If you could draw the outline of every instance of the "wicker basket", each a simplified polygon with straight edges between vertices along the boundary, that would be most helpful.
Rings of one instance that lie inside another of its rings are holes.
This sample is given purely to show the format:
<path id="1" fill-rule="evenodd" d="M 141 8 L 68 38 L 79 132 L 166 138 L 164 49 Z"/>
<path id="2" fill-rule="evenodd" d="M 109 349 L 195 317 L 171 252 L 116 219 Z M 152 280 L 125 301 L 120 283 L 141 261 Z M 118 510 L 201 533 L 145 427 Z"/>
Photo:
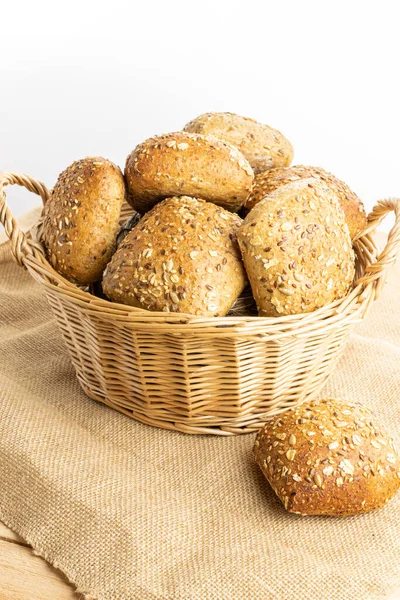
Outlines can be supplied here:
<path id="1" fill-rule="evenodd" d="M 6 203 L 5 186 L 18 184 L 39 195 L 45 203 L 50 193 L 44 184 L 22 174 L 0 173 L 0 219 L 10 240 L 14 257 L 43 287 L 67 346 L 81 386 L 88 396 L 146 424 L 187 433 L 229 435 L 256 431 L 266 419 L 305 399 L 315 397 L 332 371 L 343 349 L 353 324 L 361 320 L 382 289 L 388 267 L 394 262 L 400 241 L 400 200 L 391 199 L 380 201 L 369 216 L 368 228 L 354 241 L 357 259 L 355 285 L 347 296 L 312 313 L 274 318 L 247 316 L 231 316 L 216 318 L 206 318 L 174 313 L 157 313 L 114 303 L 98 298 L 61 277 L 46 260 L 40 240 L 40 224 L 27 235 L 20 230 Z M 393 210 L 397 221 L 389 234 L 386 247 L 379 256 L 372 234 L 385 215 Z"/>

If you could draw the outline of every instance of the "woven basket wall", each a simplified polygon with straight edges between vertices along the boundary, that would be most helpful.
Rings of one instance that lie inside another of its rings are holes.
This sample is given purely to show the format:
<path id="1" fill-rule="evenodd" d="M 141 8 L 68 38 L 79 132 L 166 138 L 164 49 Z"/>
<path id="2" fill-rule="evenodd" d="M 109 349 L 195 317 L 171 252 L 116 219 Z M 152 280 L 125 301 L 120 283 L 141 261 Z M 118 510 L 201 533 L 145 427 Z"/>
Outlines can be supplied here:
<path id="1" fill-rule="evenodd" d="M 18 184 L 39 195 L 45 203 L 49 194 L 45 185 L 23 174 L 0 173 L 0 218 L 11 241 L 14 257 L 42 285 L 68 349 L 81 386 L 88 396 L 146 424 L 189 433 L 229 435 L 256 431 L 266 419 L 294 404 L 317 395 L 340 355 L 353 325 L 364 317 L 373 300 L 378 297 L 384 283 L 387 270 L 394 261 L 400 241 L 400 200 L 391 199 L 380 201 L 369 216 L 368 227 L 354 242 L 357 259 L 355 285 L 347 297 L 309 314 L 271 318 L 241 315 L 241 308 L 246 306 L 246 298 L 227 317 L 207 318 L 171 313 L 157 313 L 109 302 L 75 286 L 57 274 L 46 260 L 40 240 L 40 224 L 27 236 L 19 228 L 6 203 L 5 187 L 10 184 Z M 385 215 L 391 211 L 395 213 L 395 224 L 389 235 L 385 249 L 379 255 L 373 237 L 373 232 Z M 131 209 L 124 207 L 122 222 Z"/>

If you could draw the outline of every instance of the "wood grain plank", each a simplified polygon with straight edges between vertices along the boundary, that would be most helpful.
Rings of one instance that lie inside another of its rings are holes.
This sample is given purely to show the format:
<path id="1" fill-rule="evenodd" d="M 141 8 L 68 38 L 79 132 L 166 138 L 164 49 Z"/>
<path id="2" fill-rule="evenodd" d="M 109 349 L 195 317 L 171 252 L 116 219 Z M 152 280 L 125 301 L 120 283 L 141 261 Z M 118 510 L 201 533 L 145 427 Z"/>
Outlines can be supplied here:
<path id="1" fill-rule="evenodd" d="M 0 539 L 6 541 L 13 542 L 24 545 L 28 545 L 20 536 L 7 527 L 4 523 L 0 521 Z"/>
<path id="2" fill-rule="evenodd" d="M 78 600 L 82 596 L 73 592 L 73 588 L 67 581 L 61 572 L 55 569 L 40 557 L 34 555 L 30 548 L 14 543 L 0 540 L 0 600 Z"/>

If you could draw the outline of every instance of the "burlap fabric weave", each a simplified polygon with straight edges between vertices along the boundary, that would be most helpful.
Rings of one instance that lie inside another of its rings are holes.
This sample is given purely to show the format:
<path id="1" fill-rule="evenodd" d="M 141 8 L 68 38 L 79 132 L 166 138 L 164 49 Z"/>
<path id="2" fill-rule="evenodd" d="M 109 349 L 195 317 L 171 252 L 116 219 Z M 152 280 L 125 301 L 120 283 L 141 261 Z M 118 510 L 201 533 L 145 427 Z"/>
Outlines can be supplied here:
<path id="1" fill-rule="evenodd" d="M 141 425 L 87 398 L 80 389 L 40 285 L 12 261 L 7 244 L 0 247 L 0 518 L 33 545 L 37 552 L 61 569 L 80 591 L 100 600 L 349 600 L 383 599 L 400 584 L 400 494 L 383 510 L 353 518 L 340 519 L 287 515 L 251 458 L 254 434 L 228 438 L 178 434 Z M 323 393 L 361 401 L 372 407 L 400 443 L 400 267 L 398 263 L 380 300 L 376 302 L 366 321 L 358 325 L 335 372 Z"/>

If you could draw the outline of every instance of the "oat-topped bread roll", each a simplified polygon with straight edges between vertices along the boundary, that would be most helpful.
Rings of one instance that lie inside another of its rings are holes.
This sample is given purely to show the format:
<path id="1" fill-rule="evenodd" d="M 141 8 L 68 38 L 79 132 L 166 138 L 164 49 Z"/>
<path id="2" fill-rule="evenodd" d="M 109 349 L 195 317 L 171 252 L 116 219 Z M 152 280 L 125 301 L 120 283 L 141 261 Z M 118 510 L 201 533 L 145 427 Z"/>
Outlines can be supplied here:
<path id="1" fill-rule="evenodd" d="M 260 174 L 255 177 L 251 191 L 245 203 L 244 209 L 249 211 L 268 194 L 283 185 L 298 180 L 312 177 L 324 181 L 332 190 L 336 194 L 346 219 L 352 239 L 367 226 L 367 218 L 364 207 L 362 202 L 352 190 L 343 182 L 330 173 L 319 167 L 305 166 L 299 165 L 286 168 L 275 168 Z"/>
<path id="2" fill-rule="evenodd" d="M 255 173 L 259 173 L 274 167 L 289 166 L 293 157 L 293 148 L 290 142 L 277 130 L 251 119 L 227 112 L 206 113 L 191 121 L 184 127 L 184 131 L 203 134 L 210 134 L 237 147 L 248 160 Z"/>
<path id="3" fill-rule="evenodd" d="M 173 197 L 163 201 L 146 214 L 122 242 L 105 271 L 103 281 L 103 291 L 111 300 L 154 311 L 177 312 L 208 316 L 221 316 L 227 313 L 244 288 L 246 281 L 245 273 L 236 239 L 237 230 L 241 222 L 241 217 L 211 203 L 189 197 Z"/>
<path id="4" fill-rule="evenodd" d="M 310 312 L 346 295 L 354 277 L 354 253 L 351 246 L 349 231 L 335 193 L 323 181 L 311 178 L 290 183 L 270 193 L 249 212 L 238 231 L 238 239 L 245 266 L 260 316 L 276 316 Z"/>
<path id="5" fill-rule="evenodd" d="M 249 163 L 235 147 L 212 136 L 206 136 L 182 132 L 178 132 L 150 138 L 135 148 L 126 160 L 125 177 L 129 193 L 128 201 L 139 213 L 144 213 L 153 207 L 161 199 L 172 196 L 185 196 L 199 197 L 236 212 L 242 206 L 250 191 L 254 175 Z"/>
<path id="6" fill-rule="evenodd" d="M 88 284 L 99 279 L 114 250 L 121 208 L 125 195 L 125 189 L 123 177 L 119 168 L 109 160 L 99 157 L 90 157 L 75 162 L 61 173 L 44 208 L 44 220 L 42 232 L 42 239 L 50 262 L 57 271 L 71 281 L 80 284 Z"/>
<path id="7" fill-rule="evenodd" d="M 306 402 L 275 417 L 260 430 L 253 451 L 257 462 L 271 486 L 288 511 L 304 515 L 349 516 L 379 508 L 385 505 L 400 488 L 400 458 L 391 438 L 383 427 L 376 422 L 369 409 L 358 403 L 354 404 L 334 399 Z"/>

